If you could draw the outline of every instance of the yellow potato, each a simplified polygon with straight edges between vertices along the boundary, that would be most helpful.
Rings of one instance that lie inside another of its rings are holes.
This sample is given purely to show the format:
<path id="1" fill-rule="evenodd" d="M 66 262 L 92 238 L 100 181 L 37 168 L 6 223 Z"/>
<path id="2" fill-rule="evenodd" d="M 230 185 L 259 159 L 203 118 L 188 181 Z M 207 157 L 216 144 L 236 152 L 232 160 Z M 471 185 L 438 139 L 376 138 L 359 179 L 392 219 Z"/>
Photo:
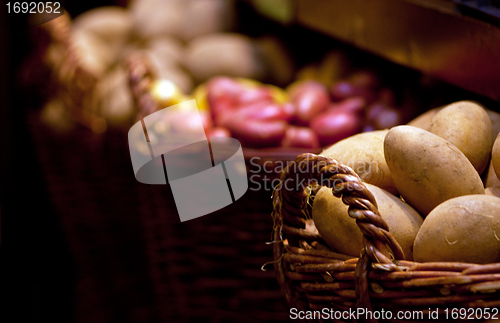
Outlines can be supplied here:
<path id="1" fill-rule="evenodd" d="M 385 159 L 384 152 L 384 138 L 388 130 L 375 131 L 358 134 L 345 139 L 338 142 L 323 151 L 321 155 L 332 158 L 343 164 L 352 168 L 361 178 L 364 182 L 372 184 L 384 189 L 394 194 L 398 193 Z"/>
<path id="2" fill-rule="evenodd" d="M 130 13 L 132 17 L 133 25 L 133 32 L 139 39 L 144 40 L 165 36 L 172 36 L 178 38 L 183 34 L 183 29 L 185 22 L 185 18 L 186 8 L 188 1 L 184 0 L 136 0 L 131 2 L 130 9 Z"/>
<path id="3" fill-rule="evenodd" d="M 115 61 L 114 53 L 109 50 L 105 41 L 92 33 L 82 30 L 76 29 L 72 29 L 70 33 L 70 43 L 73 47 L 78 57 L 79 61 L 86 70 L 98 78 L 102 77 L 111 67 Z"/>
<path id="4" fill-rule="evenodd" d="M 73 28 L 82 29 L 95 34 L 104 40 L 115 41 L 117 37 L 120 38 L 127 38 L 132 29 L 132 20 L 129 11 L 124 8 L 116 6 L 105 6 L 96 8 L 86 11 L 75 18 L 72 24 Z"/>
<path id="5" fill-rule="evenodd" d="M 190 1 L 186 1 L 186 8 L 184 13 L 182 29 L 180 35 L 183 40 L 187 42 L 199 36 L 208 34 L 227 31 L 233 27 L 235 8 L 232 0 L 192 0 Z"/>
<path id="6" fill-rule="evenodd" d="M 128 126 L 135 116 L 136 113 L 135 106 L 128 82 L 128 74 L 124 66 L 117 66 L 116 68 L 109 72 L 102 78 L 99 81 L 97 87 L 97 92 L 100 102 L 100 111 L 105 119 L 111 124 L 115 126 Z"/>
<path id="7" fill-rule="evenodd" d="M 436 207 L 425 219 L 415 240 L 414 247 L 414 260 L 420 262 L 458 262 L 481 263 L 491 263 L 500 261 L 500 198 L 488 195 L 467 195 L 448 200 Z"/>
<path id="8" fill-rule="evenodd" d="M 491 163 L 495 172 L 497 176 L 497 178 L 500 173 L 500 134 L 495 141 L 491 152 Z"/>
<path id="9" fill-rule="evenodd" d="M 333 196 L 330 189 L 323 187 L 316 195 L 314 199 L 312 214 L 315 225 L 320 234 L 332 248 L 342 253 L 358 257 L 363 246 L 362 234 L 354 219 L 350 217 L 347 212 L 348 208 L 341 199 Z M 375 186 L 370 184 L 366 184 L 367 187 L 374 196 L 378 206 L 378 209 L 382 217 L 387 223 L 389 227 L 389 231 L 401 246 L 405 255 L 406 259 L 413 260 L 412 251 L 413 243 L 423 219 L 413 208 L 388 192 Z"/>
<path id="10" fill-rule="evenodd" d="M 486 188 L 494 186 L 500 186 L 500 180 L 497 176 L 493 167 L 493 165 L 490 161 L 490 164 L 486 173 L 485 178 L 485 183 L 484 185 Z"/>
<path id="11" fill-rule="evenodd" d="M 438 107 L 430 110 L 424 113 L 407 123 L 407 125 L 417 127 L 425 130 L 428 131 L 430 130 L 431 122 L 431 121 L 436 114 L 442 109 L 442 107 Z"/>
<path id="12" fill-rule="evenodd" d="M 492 139 L 492 128 L 490 119 L 485 109 L 477 103 L 470 101 L 459 101 L 446 106 L 433 117 L 429 131 L 443 138 L 460 149 L 469 160 L 479 173 L 482 173 L 488 164 L 493 143 Z"/>
<path id="13" fill-rule="evenodd" d="M 410 126 L 397 126 L 388 131 L 384 141 L 384 151 L 386 160 L 396 187 L 404 200 L 425 216 L 435 207 L 448 199 L 464 195 L 477 194 L 484 194 L 484 186 L 478 173 L 464 154 L 456 147 L 440 137 L 422 129 Z"/>
<path id="14" fill-rule="evenodd" d="M 152 54 L 156 58 L 162 62 L 162 65 L 176 65 L 180 64 L 184 55 L 184 45 L 178 40 L 172 37 L 164 36 L 166 37 L 158 37 L 151 40 L 146 44 L 146 51 Z"/>
<path id="15" fill-rule="evenodd" d="M 497 137 L 497 136 L 500 132 L 500 113 L 486 109 L 486 111 L 488 114 L 489 115 L 492 126 L 492 138 L 494 142 Z"/>
<path id="16" fill-rule="evenodd" d="M 111 52 L 115 58 L 119 57 L 121 51 L 126 43 L 129 39 L 133 24 L 129 11 L 124 8 L 116 6 L 105 6 L 89 10 L 77 16 L 73 22 L 72 28 L 91 33 L 99 38 L 106 43 L 107 50 Z"/>
<path id="17" fill-rule="evenodd" d="M 248 78 L 259 80 L 265 76 L 265 67 L 263 62 L 256 52 L 254 44 L 252 40 L 246 36 L 240 34 L 226 33 L 220 33 L 201 36 L 190 42 L 186 48 L 184 60 L 185 67 L 191 74 L 197 82 L 203 82 L 214 76 L 219 75 Z"/>
<path id="18" fill-rule="evenodd" d="M 496 186 L 492 186 L 494 187 L 489 187 L 485 189 L 485 195 L 489 195 L 499 197 L 500 199 L 500 187 Z"/>

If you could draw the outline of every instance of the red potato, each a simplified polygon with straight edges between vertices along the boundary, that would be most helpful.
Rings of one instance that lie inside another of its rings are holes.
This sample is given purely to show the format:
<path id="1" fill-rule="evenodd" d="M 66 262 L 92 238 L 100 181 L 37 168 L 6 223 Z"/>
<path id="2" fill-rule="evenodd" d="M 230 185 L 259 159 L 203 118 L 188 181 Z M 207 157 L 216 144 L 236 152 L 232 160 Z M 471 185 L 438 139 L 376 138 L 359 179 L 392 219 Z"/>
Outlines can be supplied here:
<path id="1" fill-rule="evenodd" d="M 207 84 L 207 88 L 208 96 L 216 97 L 227 96 L 234 99 L 241 94 L 245 87 L 236 80 L 229 77 L 221 77 L 216 77 L 211 79 Z"/>
<path id="2" fill-rule="evenodd" d="M 382 111 L 383 110 L 387 108 L 387 107 L 384 103 L 378 102 L 369 106 L 366 110 L 365 117 L 366 115 L 366 120 L 370 123 L 372 123 L 378 116 Z"/>
<path id="3" fill-rule="evenodd" d="M 221 111 L 235 108 L 237 99 L 244 89 L 243 86 L 236 81 L 228 77 L 217 77 L 210 80 L 207 84 L 207 101 L 210 108 L 214 117 Z"/>
<path id="4" fill-rule="evenodd" d="M 232 107 L 234 108 L 230 108 L 222 109 L 216 112 L 212 111 L 215 126 L 220 127 L 226 127 L 227 123 L 233 118 L 237 110 L 236 107 Z"/>
<path id="5" fill-rule="evenodd" d="M 281 147 L 288 147 L 301 148 L 316 149 L 320 147 L 319 141 L 317 136 L 315 132 L 311 129 L 306 127 L 289 126 L 286 131 L 285 137 L 283 139 L 281 143 Z"/>
<path id="6" fill-rule="evenodd" d="M 228 129 L 227 129 L 223 127 L 215 127 L 206 131 L 207 135 L 207 138 L 216 137 L 231 137 L 231 134 Z"/>
<path id="7" fill-rule="evenodd" d="M 245 89 L 237 95 L 236 102 L 239 105 L 245 105 L 260 102 L 272 102 L 273 98 L 271 92 L 268 88 L 262 87 L 257 87 L 255 88 L 249 88 Z"/>
<path id="8" fill-rule="evenodd" d="M 388 108 L 384 110 L 383 110 L 379 115 L 374 121 L 374 127 L 381 130 L 384 129 L 388 129 L 401 124 L 403 123 L 402 120 L 401 112 L 400 111 L 393 108 Z"/>
<path id="9" fill-rule="evenodd" d="M 365 99 L 368 105 L 372 102 L 377 99 L 377 94 L 373 90 L 358 86 L 357 86 L 350 82 L 346 81 L 340 81 L 333 84 L 330 91 L 330 94 L 333 101 L 342 101 L 348 98 L 355 97 L 361 97 Z"/>
<path id="10" fill-rule="evenodd" d="M 329 102 L 329 97 L 328 92 L 324 85 L 315 81 L 306 81 L 294 85 L 290 90 L 290 101 L 295 105 L 294 121 L 301 125 L 307 125 L 314 117 L 327 109 Z"/>
<path id="11" fill-rule="evenodd" d="M 396 106 L 396 96 L 393 90 L 389 88 L 384 88 L 379 91 L 379 97 L 378 101 L 379 101 L 389 106 Z"/>
<path id="12" fill-rule="evenodd" d="M 216 125 L 226 127 L 229 122 L 232 122 L 232 119 L 236 118 L 240 118 L 264 121 L 275 121 L 280 120 L 288 122 L 292 118 L 293 109 L 289 103 L 283 104 L 279 104 L 271 102 L 266 102 L 262 101 L 233 109 L 228 109 L 218 112 L 214 119 Z"/>
<path id="13" fill-rule="evenodd" d="M 207 95 L 207 101 L 210 108 L 211 114 L 215 120 L 216 116 L 223 112 L 228 111 L 235 110 L 236 106 L 231 98 L 227 96 L 222 96 L 218 97 L 212 96 L 211 97 L 210 92 Z"/>
<path id="14" fill-rule="evenodd" d="M 344 100 L 338 103 L 335 103 L 331 105 L 330 104 L 329 111 L 335 110 L 336 111 L 342 111 L 346 112 L 353 113 L 360 116 L 363 115 L 364 111 L 365 111 L 366 101 L 361 97 L 353 97 Z"/>
<path id="15" fill-rule="evenodd" d="M 394 108 L 388 106 L 382 102 L 378 102 L 370 106 L 367 111 L 366 118 L 369 124 L 373 126 L 375 130 L 379 130 L 391 128 L 395 126 L 403 123 L 401 111 Z"/>
<path id="16" fill-rule="evenodd" d="M 228 130 L 230 131 L 234 138 L 238 139 L 243 146 L 256 148 L 263 147 L 268 147 L 279 146 L 285 135 L 288 125 L 285 121 L 271 121 L 249 120 L 242 118 L 233 118 L 227 125 Z"/>
<path id="17" fill-rule="evenodd" d="M 290 121 L 292 114 L 291 104 L 279 104 L 271 102 L 266 102 L 262 101 L 253 104 L 242 106 L 236 111 L 235 110 L 235 115 L 250 119 L 266 121 L 274 121 L 279 120 L 286 121 Z"/>
<path id="18" fill-rule="evenodd" d="M 338 141 L 358 133 L 362 130 L 362 120 L 355 114 L 343 111 L 329 111 L 314 118 L 311 123 L 311 127 L 316 133 L 322 146 L 328 146 Z"/>
<path id="19" fill-rule="evenodd" d="M 368 124 L 365 124 L 363 127 L 362 132 L 368 132 L 375 131 L 375 129 L 372 125 Z"/>
<path id="20" fill-rule="evenodd" d="M 362 88 L 374 90 L 378 88 L 380 84 L 380 81 L 376 74 L 371 71 L 360 71 L 353 74 L 349 77 L 349 82 L 354 85 L 358 87 L 362 87 Z"/>
<path id="21" fill-rule="evenodd" d="M 241 84 L 240 81 L 227 77 L 216 77 L 207 83 L 207 99 L 210 105 L 217 104 L 218 101 L 225 98 L 235 105 L 249 104 L 262 101 L 273 101 L 271 90 L 265 87 L 251 87 Z"/>

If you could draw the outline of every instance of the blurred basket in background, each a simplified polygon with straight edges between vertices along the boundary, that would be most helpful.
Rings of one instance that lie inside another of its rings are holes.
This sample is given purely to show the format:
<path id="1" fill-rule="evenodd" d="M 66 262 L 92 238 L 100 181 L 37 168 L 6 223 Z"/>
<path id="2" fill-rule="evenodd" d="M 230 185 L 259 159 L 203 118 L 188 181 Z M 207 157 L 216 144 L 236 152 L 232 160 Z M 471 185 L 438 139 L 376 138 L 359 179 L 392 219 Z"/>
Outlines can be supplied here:
<path id="1" fill-rule="evenodd" d="M 216 322 L 253 321 L 278 321 L 287 319 L 286 308 L 273 271 L 262 271 L 261 266 L 272 256 L 272 248 L 263 242 L 270 240 L 269 229 L 272 225 L 270 197 L 271 191 L 251 191 L 230 206 L 204 217 L 181 224 L 168 185 L 144 185 L 135 180 L 131 163 L 126 132 L 105 124 L 93 102 L 96 81 L 79 64 L 78 59 L 60 32 L 68 28 L 69 19 L 64 16 L 43 26 L 53 43 L 62 46 L 65 53 L 60 64 L 52 66 L 52 80 L 57 90 L 56 98 L 62 99 L 72 118 L 87 127 L 77 125 L 63 129 L 55 129 L 40 120 L 44 112 L 36 111 L 30 114 L 28 122 L 43 178 L 76 264 L 75 299 L 75 322 L 162 322 L 208 320 Z M 142 74 L 137 84 L 144 78 Z"/>

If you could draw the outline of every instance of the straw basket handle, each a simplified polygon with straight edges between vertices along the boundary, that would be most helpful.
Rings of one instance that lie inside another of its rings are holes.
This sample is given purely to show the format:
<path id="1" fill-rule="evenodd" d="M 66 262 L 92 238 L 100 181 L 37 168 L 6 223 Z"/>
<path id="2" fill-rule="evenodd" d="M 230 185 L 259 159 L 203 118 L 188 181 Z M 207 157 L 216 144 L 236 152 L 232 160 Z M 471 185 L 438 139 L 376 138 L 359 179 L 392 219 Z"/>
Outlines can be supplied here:
<path id="1" fill-rule="evenodd" d="M 274 244 L 274 258 L 280 260 L 284 251 L 282 231 L 299 230 L 286 224 L 296 224 L 302 222 L 303 234 L 312 234 L 305 230 L 306 219 L 311 218 L 308 214 L 308 196 L 315 193 L 323 186 L 330 187 L 334 196 L 342 198 L 343 203 L 349 206 L 348 211 L 349 216 L 355 219 L 357 224 L 363 235 L 364 247 L 356 267 L 355 274 L 357 306 L 372 310 L 368 294 L 368 271 L 372 267 L 389 271 L 400 271 L 399 267 L 392 262 L 396 259 L 404 259 L 404 254 L 399 244 L 390 233 L 387 224 L 379 214 L 374 196 L 362 182 L 358 175 L 349 167 L 341 164 L 331 158 L 313 154 L 302 154 L 289 164 L 281 173 L 281 183 L 276 187 L 273 198 L 274 209 L 273 214 L 274 223 L 273 232 L 274 241 L 280 242 Z M 284 266 L 282 261 L 277 261 L 275 265 L 278 281 L 289 304 L 295 306 L 291 291 L 285 281 Z"/>

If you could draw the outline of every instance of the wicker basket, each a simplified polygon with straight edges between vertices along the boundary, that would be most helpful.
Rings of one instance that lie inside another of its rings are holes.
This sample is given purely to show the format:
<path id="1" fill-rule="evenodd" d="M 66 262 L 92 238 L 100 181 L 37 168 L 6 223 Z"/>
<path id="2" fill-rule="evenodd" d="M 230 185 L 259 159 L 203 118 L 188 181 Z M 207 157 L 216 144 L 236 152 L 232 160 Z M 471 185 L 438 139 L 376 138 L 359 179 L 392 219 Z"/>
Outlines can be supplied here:
<path id="1" fill-rule="evenodd" d="M 81 125 L 61 133 L 41 122 L 39 111 L 33 111 L 27 120 L 34 146 L 39 168 L 51 202 L 75 263 L 74 295 L 66 295 L 74 301 L 74 322 L 192 322 L 199 321 L 222 322 L 253 322 L 268 321 L 281 322 L 287 319 L 286 305 L 272 271 L 262 271 L 260 266 L 272 257 L 272 247 L 263 243 L 270 240 L 269 229 L 273 223 L 269 215 L 272 209 L 269 203 L 272 191 L 250 191 L 232 205 L 204 217 L 180 223 L 171 190 L 167 185 L 144 185 L 135 180 L 131 163 L 126 131 L 107 126 L 90 98 L 94 97 L 95 81 L 79 64 L 77 53 L 68 44 L 66 32 L 71 22 L 67 16 L 62 16 L 38 28 L 42 32 L 47 33 L 50 43 L 61 43 L 65 59 L 56 65 L 49 63 L 52 94 L 63 98 L 73 120 Z M 137 104 L 139 118 L 158 110 L 158 104 L 149 94 L 149 86 L 154 79 L 145 58 L 133 57 L 127 63 L 132 91 Z"/>
<path id="2" fill-rule="evenodd" d="M 342 321 L 353 319 L 374 322 L 378 320 L 395 322 L 468 319 L 483 320 L 499 318 L 500 296 L 500 264 L 481 265 L 465 263 L 442 262 L 420 263 L 403 260 L 401 248 L 390 233 L 387 225 L 378 212 L 375 199 L 352 169 L 326 157 L 312 154 L 304 154 L 297 157 L 281 174 L 281 183 L 294 183 L 286 186 L 280 185 L 275 191 L 273 200 L 274 238 L 274 257 L 277 279 L 289 306 L 310 315 L 317 314 L 313 319 L 326 318 Z M 313 195 L 323 186 L 331 187 L 333 196 L 342 197 L 343 203 L 349 206 L 348 213 L 356 222 L 364 237 L 364 247 L 359 258 L 340 254 L 329 248 L 319 235 L 308 229 L 312 223 L 310 214 Z M 495 316 L 484 314 L 496 312 Z M 357 315 L 370 311 L 367 315 Z"/>

